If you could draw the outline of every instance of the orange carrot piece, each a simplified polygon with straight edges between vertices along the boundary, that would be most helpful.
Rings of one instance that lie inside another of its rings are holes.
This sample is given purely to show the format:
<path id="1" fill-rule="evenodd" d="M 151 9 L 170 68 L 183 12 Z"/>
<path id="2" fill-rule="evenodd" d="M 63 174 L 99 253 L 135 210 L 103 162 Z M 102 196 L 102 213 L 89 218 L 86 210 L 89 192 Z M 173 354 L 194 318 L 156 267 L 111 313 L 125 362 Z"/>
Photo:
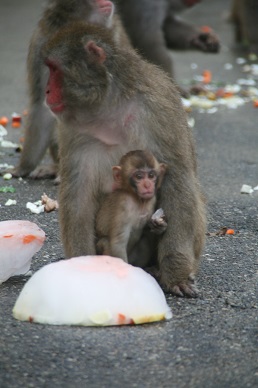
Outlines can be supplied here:
<path id="1" fill-rule="evenodd" d="M 28 244 L 35 240 L 36 238 L 36 236 L 32 235 L 27 235 L 25 236 L 24 236 L 23 240 L 23 244 Z"/>
<path id="2" fill-rule="evenodd" d="M 230 235 L 234 235 L 235 233 L 234 229 L 227 229 L 226 234 Z"/>
<path id="3" fill-rule="evenodd" d="M 9 121 L 8 117 L 4 116 L 3 115 L 0 119 L 0 125 L 5 126 L 7 125 Z"/>
<path id="4" fill-rule="evenodd" d="M 202 76 L 203 74 L 203 83 L 207 84 L 210 83 L 212 79 L 212 75 L 211 71 L 207 70 L 204 70 Z"/>
<path id="5" fill-rule="evenodd" d="M 202 26 L 201 27 L 201 31 L 205 33 L 210 33 L 212 31 L 211 27 L 210 27 L 206 25 Z"/>

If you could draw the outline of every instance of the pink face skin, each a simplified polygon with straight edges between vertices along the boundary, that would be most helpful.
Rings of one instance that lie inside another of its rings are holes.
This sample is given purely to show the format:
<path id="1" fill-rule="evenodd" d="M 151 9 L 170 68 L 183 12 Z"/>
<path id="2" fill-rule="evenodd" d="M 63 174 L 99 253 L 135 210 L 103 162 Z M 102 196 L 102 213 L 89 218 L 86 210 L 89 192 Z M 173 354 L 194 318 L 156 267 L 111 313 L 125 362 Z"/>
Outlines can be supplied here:
<path id="1" fill-rule="evenodd" d="M 46 102 L 49 107 L 53 113 L 59 113 L 63 111 L 65 106 L 64 107 L 62 92 L 62 87 L 63 75 L 60 69 L 57 64 L 53 61 L 47 60 L 46 63 L 49 69 L 49 78 L 46 89 Z"/>
<path id="2" fill-rule="evenodd" d="M 155 197 L 156 188 L 157 174 L 155 170 L 148 169 L 150 170 L 137 170 L 133 173 L 131 178 L 132 186 L 135 187 L 138 196 L 143 199 L 151 199 L 154 195 Z"/>

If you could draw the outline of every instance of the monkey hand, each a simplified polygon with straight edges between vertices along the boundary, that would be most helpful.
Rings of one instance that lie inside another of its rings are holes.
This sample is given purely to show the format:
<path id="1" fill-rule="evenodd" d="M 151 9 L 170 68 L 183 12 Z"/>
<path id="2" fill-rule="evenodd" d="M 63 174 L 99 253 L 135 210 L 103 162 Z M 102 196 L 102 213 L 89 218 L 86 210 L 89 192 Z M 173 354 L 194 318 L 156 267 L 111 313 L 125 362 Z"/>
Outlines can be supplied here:
<path id="1" fill-rule="evenodd" d="M 190 42 L 190 46 L 196 49 L 206 52 L 216 53 L 219 51 L 220 47 L 220 43 L 218 38 L 215 33 L 211 30 L 205 31 L 200 30 L 192 39 Z"/>
<path id="2" fill-rule="evenodd" d="M 164 213 L 162 209 L 158 209 L 152 216 L 149 222 L 149 225 L 150 231 L 158 235 L 163 234 L 165 231 L 167 227 L 167 222 L 166 222 Z"/>

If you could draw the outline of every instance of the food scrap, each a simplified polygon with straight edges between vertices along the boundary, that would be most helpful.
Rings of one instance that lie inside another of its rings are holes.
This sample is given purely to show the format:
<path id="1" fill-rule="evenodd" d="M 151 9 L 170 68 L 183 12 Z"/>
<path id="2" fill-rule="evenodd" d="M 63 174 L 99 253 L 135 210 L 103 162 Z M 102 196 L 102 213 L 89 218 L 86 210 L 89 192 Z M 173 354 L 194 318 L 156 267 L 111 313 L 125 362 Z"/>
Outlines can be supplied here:
<path id="1" fill-rule="evenodd" d="M 8 117 L 4 116 L 3 116 L 1 117 L 0 118 L 0 125 L 1 125 L 5 127 L 7 125 L 9 121 Z"/>
<path id="2" fill-rule="evenodd" d="M 223 227 L 216 232 L 207 232 L 206 235 L 210 237 L 221 236 L 229 235 L 233 235 L 236 234 L 235 230 L 231 228 Z"/>
<path id="3" fill-rule="evenodd" d="M 47 212 L 48 213 L 58 209 L 59 207 L 59 205 L 57 201 L 50 198 L 44 193 L 41 197 L 41 200 L 39 200 L 33 203 L 31 202 L 27 202 L 26 207 L 28 209 L 33 213 L 35 214 L 39 214 L 45 212 Z"/>
<path id="4" fill-rule="evenodd" d="M 44 193 L 41 198 L 42 205 L 44 205 L 44 211 L 46 212 L 50 212 L 58 209 L 59 207 L 59 205 L 57 201 L 50 198 Z"/>
<path id="5" fill-rule="evenodd" d="M 17 128 L 21 126 L 21 115 L 16 113 L 13 113 L 12 116 L 12 126 L 13 128 Z"/>
<path id="6" fill-rule="evenodd" d="M 242 66 L 242 72 L 244 73 L 244 77 L 240 78 L 233 84 L 228 84 L 223 81 L 219 81 L 213 78 L 211 71 L 207 69 L 202 71 L 202 75 L 195 75 L 193 80 L 187 83 L 191 85 L 189 91 L 190 95 L 189 98 L 182 98 L 183 105 L 186 111 L 189 112 L 193 109 L 199 109 L 200 114 L 205 112 L 211 114 L 217 112 L 219 108 L 224 107 L 231 109 L 235 109 L 251 101 L 255 108 L 258 108 L 258 90 L 257 86 L 258 76 L 258 64 L 248 63 L 246 59 L 242 58 L 237 58 L 235 63 L 239 66 Z M 230 63 L 224 64 L 224 69 L 229 71 L 235 66 Z M 191 69 L 194 70 L 198 69 L 198 64 L 191 64 Z"/>
<path id="7" fill-rule="evenodd" d="M 16 191 L 16 189 L 12 186 L 4 186 L 0 187 L 0 192 L 5 193 L 15 193 Z"/>
<path id="8" fill-rule="evenodd" d="M 17 203 L 17 201 L 16 200 L 8 199 L 5 204 L 5 206 L 10 206 L 18 204 Z"/>
<path id="9" fill-rule="evenodd" d="M 243 194 L 251 194 L 254 192 L 254 188 L 253 190 L 252 186 L 245 184 L 243 184 L 240 191 L 242 195 Z"/>

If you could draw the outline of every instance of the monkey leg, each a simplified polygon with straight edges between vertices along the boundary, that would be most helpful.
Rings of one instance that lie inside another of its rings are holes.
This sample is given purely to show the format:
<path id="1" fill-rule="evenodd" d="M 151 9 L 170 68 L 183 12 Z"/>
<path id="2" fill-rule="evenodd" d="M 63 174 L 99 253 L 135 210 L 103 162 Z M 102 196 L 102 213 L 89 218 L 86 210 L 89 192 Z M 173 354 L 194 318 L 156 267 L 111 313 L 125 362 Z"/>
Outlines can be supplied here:
<path id="1" fill-rule="evenodd" d="M 215 53 L 219 51 L 220 45 L 218 37 L 212 31 L 206 32 L 200 31 L 202 30 L 195 26 L 174 17 L 174 15 L 169 15 L 166 19 L 164 23 L 164 29 L 165 39 L 168 47 L 173 49 L 197 49 L 206 52 L 211 52 Z"/>
<path id="2" fill-rule="evenodd" d="M 179 193 L 174 192 L 174 189 L 167 185 L 162 193 L 162 199 L 160 205 L 163 209 L 167 217 L 168 226 L 166 231 L 163 235 L 159 237 L 158 252 L 158 262 L 160 273 L 160 283 L 166 291 L 171 292 L 179 296 L 197 297 L 197 289 L 194 283 L 194 278 L 198 270 L 201 252 L 205 243 L 206 221 L 205 207 L 203 197 L 195 180 L 187 178 L 189 190 Z M 171 199 L 170 203 L 165 202 L 169 195 Z"/>
<path id="3" fill-rule="evenodd" d="M 50 112 L 48 108 L 43 105 L 43 102 L 42 105 L 33 107 L 29 113 L 27 120 L 25 131 L 25 140 L 20 160 L 18 165 L 13 169 L 12 174 L 17 177 L 22 176 L 26 176 L 30 174 L 38 165 L 46 152 L 47 148 L 50 146 L 56 121 Z"/>

